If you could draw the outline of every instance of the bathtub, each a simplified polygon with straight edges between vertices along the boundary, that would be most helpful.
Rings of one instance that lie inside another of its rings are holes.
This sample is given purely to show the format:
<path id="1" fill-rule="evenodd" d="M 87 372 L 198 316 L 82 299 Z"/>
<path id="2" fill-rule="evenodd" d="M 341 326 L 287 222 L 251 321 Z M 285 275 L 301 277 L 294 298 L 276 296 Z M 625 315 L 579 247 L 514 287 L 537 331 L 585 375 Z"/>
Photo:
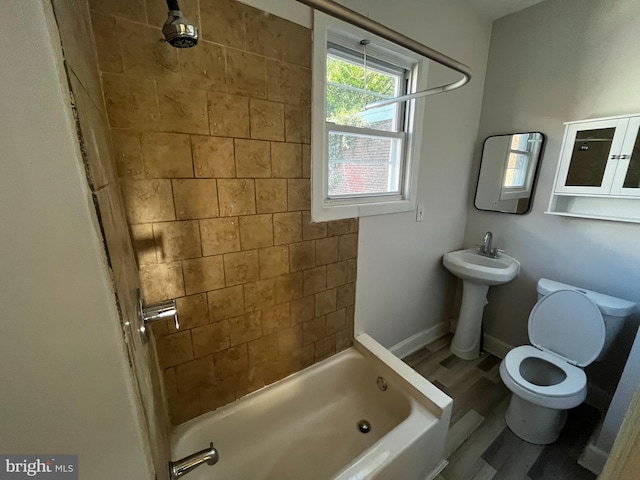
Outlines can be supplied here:
<path id="1" fill-rule="evenodd" d="M 172 436 L 172 458 L 176 460 L 208 446 L 211 441 L 220 454 L 220 461 L 214 466 L 202 465 L 187 475 L 188 480 L 334 480 L 374 479 L 379 480 L 424 480 L 434 478 L 446 464 L 443 457 L 452 404 L 451 399 L 364 333 L 356 337 L 354 347 L 268 386 L 216 411 L 205 414 L 177 427 Z M 358 423 L 365 419 L 370 425 L 369 433 L 362 433 Z"/>

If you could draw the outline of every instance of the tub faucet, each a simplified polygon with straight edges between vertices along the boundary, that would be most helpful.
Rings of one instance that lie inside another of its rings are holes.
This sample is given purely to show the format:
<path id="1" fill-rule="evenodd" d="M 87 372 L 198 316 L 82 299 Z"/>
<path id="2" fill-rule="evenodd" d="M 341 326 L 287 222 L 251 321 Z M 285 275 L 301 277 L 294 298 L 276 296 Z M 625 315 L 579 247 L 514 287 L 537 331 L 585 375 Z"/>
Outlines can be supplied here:
<path id="1" fill-rule="evenodd" d="M 487 231 L 484 236 L 482 244 L 479 247 L 478 254 L 482 256 L 493 258 L 497 258 L 499 250 L 496 248 L 492 248 L 492 238 L 493 236 L 491 231 Z"/>
<path id="2" fill-rule="evenodd" d="M 176 480 L 185 475 L 202 464 L 206 463 L 211 466 L 215 465 L 219 459 L 219 455 L 217 451 L 211 442 L 209 447 L 174 462 L 169 461 L 169 476 L 170 480 Z"/>

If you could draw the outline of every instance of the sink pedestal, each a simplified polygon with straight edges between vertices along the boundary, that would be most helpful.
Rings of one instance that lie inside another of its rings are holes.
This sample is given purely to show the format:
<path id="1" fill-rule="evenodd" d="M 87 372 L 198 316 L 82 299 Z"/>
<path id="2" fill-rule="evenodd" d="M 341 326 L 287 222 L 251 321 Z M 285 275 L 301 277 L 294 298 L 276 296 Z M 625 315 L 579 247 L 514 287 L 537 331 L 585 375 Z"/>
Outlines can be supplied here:
<path id="1" fill-rule="evenodd" d="M 471 360 L 479 357 L 483 311 L 487 302 L 486 298 L 489 287 L 506 283 L 512 280 L 518 275 L 520 266 L 519 261 L 501 252 L 496 258 L 480 255 L 473 249 L 466 249 L 448 253 L 443 256 L 443 265 L 452 273 L 463 281 L 463 292 L 461 309 L 455 334 L 450 348 L 453 353 L 462 359 Z"/>
<path id="2" fill-rule="evenodd" d="M 486 298 L 489 287 L 489 285 L 478 284 L 464 279 L 462 302 L 458 321 L 455 333 L 450 348 L 452 353 L 461 358 L 467 360 L 472 360 L 479 357 L 480 349 L 480 344 L 483 310 L 488 302 Z"/>

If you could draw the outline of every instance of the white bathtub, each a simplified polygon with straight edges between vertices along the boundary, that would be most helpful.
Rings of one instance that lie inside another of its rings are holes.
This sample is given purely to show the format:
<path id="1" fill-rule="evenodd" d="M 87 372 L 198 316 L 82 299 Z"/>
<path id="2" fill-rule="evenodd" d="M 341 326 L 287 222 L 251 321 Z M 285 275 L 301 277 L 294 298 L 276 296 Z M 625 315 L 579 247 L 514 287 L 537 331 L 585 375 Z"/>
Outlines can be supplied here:
<path id="1" fill-rule="evenodd" d="M 187 475 L 187 480 L 351 480 L 359 479 L 394 480 L 423 480 L 433 478 L 446 464 L 443 458 L 446 438 L 451 412 L 452 400 L 368 336 L 358 335 L 354 347 L 249 395 L 232 404 L 203 415 L 177 427 L 172 438 L 172 458 L 176 460 L 206 447 L 212 442 L 220 454 L 220 461 L 214 466 L 202 465 Z M 371 423 L 370 433 L 359 432 L 358 422 L 364 419 Z M 385 392 L 376 385 L 378 377 L 383 377 L 389 385 Z"/>

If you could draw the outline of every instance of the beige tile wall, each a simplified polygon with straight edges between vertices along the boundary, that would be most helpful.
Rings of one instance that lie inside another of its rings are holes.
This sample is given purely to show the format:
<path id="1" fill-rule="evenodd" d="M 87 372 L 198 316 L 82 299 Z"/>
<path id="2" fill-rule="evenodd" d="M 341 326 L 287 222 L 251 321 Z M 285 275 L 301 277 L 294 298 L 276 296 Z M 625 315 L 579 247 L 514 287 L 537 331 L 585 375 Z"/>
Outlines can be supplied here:
<path id="1" fill-rule="evenodd" d="M 358 225 L 356 219 L 317 224 L 310 223 L 310 140 L 311 30 L 231 0 L 182 0 L 184 15 L 200 24 L 201 41 L 194 49 L 178 50 L 159 40 L 167 9 L 162 0 L 91 0 L 92 15 L 106 106 L 116 155 L 118 175 L 124 179 L 125 206 L 139 264 L 141 284 L 147 303 L 177 297 L 181 327 L 178 331 L 168 322 L 154 328 L 172 422 L 176 424 L 223 405 L 352 345 Z"/>
<path id="2" fill-rule="evenodd" d="M 65 58 L 65 65 L 77 122 L 78 140 L 84 160 L 88 184 L 99 221 L 107 259 L 113 280 L 114 300 L 118 306 L 123 337 L 136 385 L 149 445 L 158 480 L 168 479 L 167 464 L 169 457 L 169 428 L 165 403 L 162 396 L 161 376 L 153 343 L 144 344 L 135 326 L 137 319 L 137 299 L 136 292 L 139 285 L 135 256 L 128 230 L 126 216 L 111 143 L 109 126 L 101 87 L 96 46 L 92 40 L 92 21 L 87 0 L 52 0 L 53 7 Z"/>

